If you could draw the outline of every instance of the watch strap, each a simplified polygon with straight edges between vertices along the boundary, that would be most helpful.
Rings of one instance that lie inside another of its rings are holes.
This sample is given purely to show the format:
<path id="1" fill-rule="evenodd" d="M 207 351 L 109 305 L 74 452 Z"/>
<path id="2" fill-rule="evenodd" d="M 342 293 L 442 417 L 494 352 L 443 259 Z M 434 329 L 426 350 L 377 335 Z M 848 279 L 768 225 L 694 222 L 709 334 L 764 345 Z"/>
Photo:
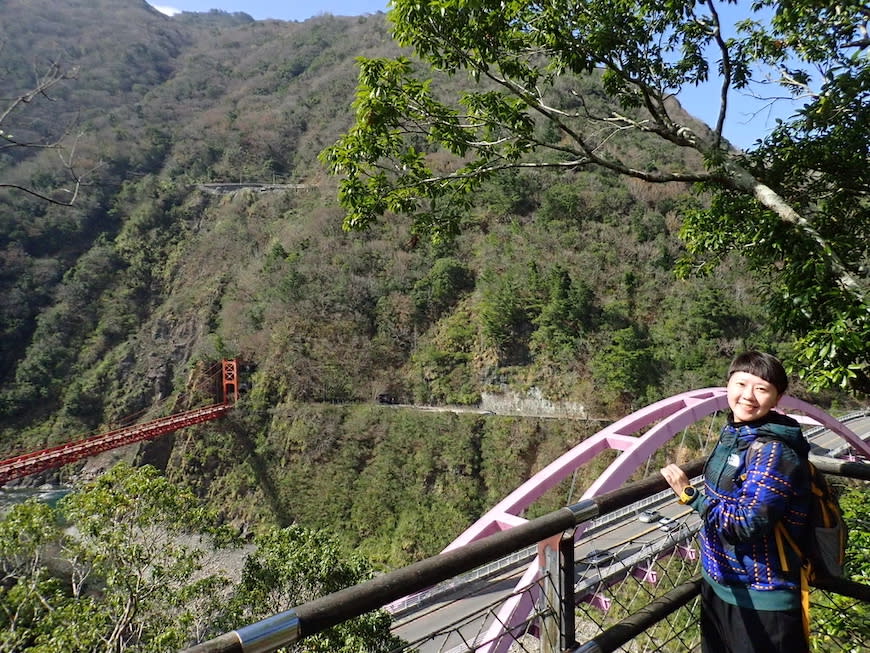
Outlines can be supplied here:
<path id="1" fill-rule="evenodd" d="M 691 486 L 687 486 L 689 487 L 684 488 L 679 497 L 679 504 L 686 504 L 691 502 L 697 496 L 697 492 L 695 488 Z"/>

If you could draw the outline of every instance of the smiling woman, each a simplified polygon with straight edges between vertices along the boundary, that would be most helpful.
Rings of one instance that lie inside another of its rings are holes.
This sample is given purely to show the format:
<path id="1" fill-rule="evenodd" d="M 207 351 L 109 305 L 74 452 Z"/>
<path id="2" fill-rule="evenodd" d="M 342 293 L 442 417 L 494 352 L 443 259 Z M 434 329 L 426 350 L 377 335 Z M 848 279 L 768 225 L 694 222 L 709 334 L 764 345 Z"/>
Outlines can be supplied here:
<path id="1" fill-rule="evenodd" d="M 701 628 L 703 648 L 710 653 L 734 653 L 746 651 L 804 653 L 808 651 L 808 625 L 801 607 L 801 560 L 778 546 L 778 528 L 795 541 L 805 541 L 810 489 L 806 461 L 810 447 L 797 421 L 773 410 L 788 387 L 788 377 L 780 361 L 771 355 L 751 350 L 736 357 L 729 367 L 727 393 L 730 416 L 706 464 L 704 492 L 692 490 L 688 477 L 676 465 L 668 465 L 661 472 L 681 502 L 701 514 L 702 566 L 703 570 Z M 679 522 L 661 524 L 664 531 L 679 527 Z"/>
<path id="2" fill-rule="evenodd" d="M 761 419 L 778 404 L 779 400 L 788 388 L 789 380 L 781 363 L 775 357 L 759 353 L 755 355 L 746 354 L 743 358 L 735 359 L 729 371 L 727 390 L 728 403 L 735 422 L 748 422 Z"/>
<path id="3" fill-rule="evenodd" d="M 727 390 L 728 403 L 736 422 L 749 422 L 761 418 L 777 405 L 781 394 L 773 384 L 758 376 L 745 372 L 735 372 L 728 381 Z"/>

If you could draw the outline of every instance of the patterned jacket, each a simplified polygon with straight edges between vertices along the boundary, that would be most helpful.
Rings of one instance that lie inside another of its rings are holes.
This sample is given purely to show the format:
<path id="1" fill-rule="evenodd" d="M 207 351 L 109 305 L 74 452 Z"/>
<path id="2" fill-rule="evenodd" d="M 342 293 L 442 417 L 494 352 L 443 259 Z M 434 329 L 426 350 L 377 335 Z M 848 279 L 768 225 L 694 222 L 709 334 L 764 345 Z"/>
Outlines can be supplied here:
<path id="1" fill-rule="evenodd" d="M 701 541 L 703 575 L 723 600 L 732 604 L 762 610 L 784 610 L 796 608 L 800 600 L 800 562 L 792 551 L 788 550 L 790 572 L 783 571 L 773 531 L 775 524 L 780 520 L 797 542 L 806 540 L 807 513 L 809 488 L 806 467 L 800 463 L 808 456 L 809 446 L 796 420 L 771 410 L 763 419 L 747 423 L 728 423 L 722 429 L 719 440 L 705 465 L 705 487 L 690 505 L 702 516 Z"/>

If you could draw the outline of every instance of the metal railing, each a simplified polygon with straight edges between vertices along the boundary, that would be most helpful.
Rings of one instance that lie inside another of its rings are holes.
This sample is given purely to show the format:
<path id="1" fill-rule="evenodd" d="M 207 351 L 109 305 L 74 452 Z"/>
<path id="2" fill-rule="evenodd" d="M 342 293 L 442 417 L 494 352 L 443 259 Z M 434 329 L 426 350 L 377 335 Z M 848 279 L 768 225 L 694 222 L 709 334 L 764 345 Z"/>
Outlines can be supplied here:
<path id="1" fill-rule="evenodd" d="M 585 500 L 504 531 L 334 593 L 188 648 L 182 653 L 268 653 L 297 642 L 357 616 L 390 605 L 408 595 L 418 594 L 470 572 L 480 573 L 489 564 L 532 547 L 550 561 L 541 577 L 464 615 L 460 619 L 395 651 L 424 650 L 425 642 L 438 640 L 437 651 L 445 653 L 465 653 L 494 646 L 484 625 L 491 623 L 504 600 L 534 601 L 535 607 L 529 618 L 503 635 L 513 639 L 511 651 L 539 651 L 544 640 L 551 651 L 688 651 L 698 646 L 696 589 L 699 559 L 685 543 L 695 534 L 688 526 L 677 532 L 659 534 L 672 545 L 652 547 L 613 562 L 599 573 L 578 579 L 574 556 L 574 528 L 625 508 L 668 487 L 659 474 L 594 498 Z M 869 632 L 870 624 L 859 621 L 870 614 L 870 586 L 846 581 L 817 588 L 813 593 L 820 611 L 844 622 L 834 633 Z M 870 464 L 812 457 L 817 467 L 824 473 L 870 481 Z M 703 458 L 683 466 L 690 478 L 701 472 Z M 846 643 L 838 649 L 832 640 L 826 640 L 824 651 L 853 651 Z M 858 601 L 863 610 L 843 608 Z M 845 623 L 846 619 L 859 619 L 857 624 Z"/>
<path id="2" fill-rule="evenodd" d="M 444 595 L 454 592 L 456 588 L 468 585 L 476 581 L 489 578 L 500 572 L 513 567 L 520 563 L 528 563 L 537 553 L 537 546 L 529 546 L 484 565 L 419 592 L 404 597 L 385 606 L 386 610 L 395 616 Z M 590 521 L 585 530 L 585 534 L 589 535 L 594 533 L 599 529 L 636 515 L 647 507 L 656 505 L 673 495 L 672 490 L 666 489 L 608 513 Z M 702 477 L 698 476 L 693 479 L 693 483 Z"/>
<path id="3" fill-rule="evenodd" d="M 664 595 L 634 609 L 625 617 L 615 622 L 590 614 L 589 622 L 602 627 L 601 631 L 575 647 L 566 650 L 572 653 L 610 653 L 614 651 L 669 651 L 680 652 L 696 650 L 700 644 L 699 629 L 697 623 L 700 577 L 697 576 L 676 586 Z M 810 593 L 811 650 L 816 653 L 854 653 L 870 649 L 870 586 L 842 578 L 817 581 Z"/>
<path id="4" fill-rule="evenodd" d="M 294 643 L 347 620 L 387 605 L 409 594 L 419 592 L 456 576 L 565 532 L 572 532 L 580 524 L 629 505 L 642 498 L 666 488 L 668 483 L 660 476 L 656 475 L 611 492 L 579 502 L 453 550 L 442 553 L 374 578 L 362 584 L 347 588 L 186 649 L 184 653 L 266 653 Z M 683 467 L 691 477 L 697 475 L 703 466 L 703 458 Z"/>

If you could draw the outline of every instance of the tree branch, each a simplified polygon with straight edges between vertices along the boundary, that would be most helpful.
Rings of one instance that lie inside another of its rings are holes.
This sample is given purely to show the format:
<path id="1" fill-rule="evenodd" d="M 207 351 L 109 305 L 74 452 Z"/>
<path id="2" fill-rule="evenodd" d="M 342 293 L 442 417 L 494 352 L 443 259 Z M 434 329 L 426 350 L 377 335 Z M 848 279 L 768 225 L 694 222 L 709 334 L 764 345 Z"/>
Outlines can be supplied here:
<path id="1" fill-rule="evenodd" d="M 4 182 L 0 183 L 0 187 L 23 192 L 49 203 L 62 206 L 72 206 L 78 196 L 82 183 L 82 177 L 74 171 L 74 157 L 76 146 L 81 135 L 76 138 L 66 157 L 64 155 L 63 140 L 70 133 L 68 128 L 55 140 L 42 143 L 22 140 L 16 135 L 8 132 L 3 127 L 13 114 L 40 97 L 50 101 L 55 99 L 48 92 L 64 80 L 77 79 L 78 67 L 64 70 L 58 62 L 52 61 L 45 72 L 37 76 L 37 82 L 32 88 L 14 98 L 0 113 L 0 150 L 14 148 L 57 149 L 63 166 L 71 178 L 73 188 L 60 190 L 68 195 L 68 199 L 62 200 L 21 184 Z M 100 163 L 89 172 L 103 164 Z"/>
<path id="2" fill-rule="evenodd" d="M 716 138 L 715 147 L 719 149 L 721 145 L 725 119 L 727 114 L 728 98 L 728 92 L 731 88 L 733 71 L 730 53 L 727 45 L 722 37 L 721 30 L 721 24 L 717 10 L 712 0 L 704 0 L 711 13 L 714 25 L 713 35 L 721 55 L 722 69 L 722 80 L 720 88 L 720 106 L 715 129 Z"/>
<path id="3" fill-rule="evenodd" d="M 826 240 L 808 220 L 793 209 L 788 202 L 767 185 L 759 181 L 745 169 L 734 162 L 726 162 L 727 173 L 719 179 L 722 184 L 738 191 L 751 194 L 761 205 L 775 213 L 781 220 L 798 228 L 818 245 L 824 259 L 826 259 L 842 288 L 862 304 L 868 304 L 867 290 L 848 270 Z"/>

